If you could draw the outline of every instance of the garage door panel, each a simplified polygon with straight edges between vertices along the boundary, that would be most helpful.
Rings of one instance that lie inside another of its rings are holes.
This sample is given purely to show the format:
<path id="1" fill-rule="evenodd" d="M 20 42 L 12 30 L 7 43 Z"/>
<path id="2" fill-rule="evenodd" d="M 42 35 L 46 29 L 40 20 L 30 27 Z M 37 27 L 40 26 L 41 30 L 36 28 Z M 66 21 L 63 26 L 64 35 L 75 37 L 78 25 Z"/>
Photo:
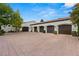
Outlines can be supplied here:
<path id="1" fill-rule="evenodd" d="M 53 33 L 54 29 L 54 26 L 47 26 L 47 32 L 49 33 Z"/>
<path id="2" fill-rule="evenodd" d="M 23 26 L 22 31 L 27 32 L 29 31 L 29 27 L 24 27 Z"/>
<path id="3" fill-rule="evenodd" d="M 60 25 L 59 28 L 59 34 L 71 34 L 71 25 Z"/>

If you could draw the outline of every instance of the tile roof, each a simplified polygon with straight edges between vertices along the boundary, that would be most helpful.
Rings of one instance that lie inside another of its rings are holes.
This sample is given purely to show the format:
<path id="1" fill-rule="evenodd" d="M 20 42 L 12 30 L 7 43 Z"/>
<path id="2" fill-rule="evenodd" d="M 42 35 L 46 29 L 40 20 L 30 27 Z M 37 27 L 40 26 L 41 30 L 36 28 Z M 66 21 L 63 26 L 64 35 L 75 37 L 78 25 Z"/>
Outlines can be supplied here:
<path id="1" fill-rule="evenodd" d="M 71 17 L 67 17 L 65 18 L 60 18 L 53 20 L 42 22 L 37 23 L 33 24 L 30 25 L 35 25 L 42 24 L 55 22 L 62 21 L 71 20 L 69 18 Z"/>

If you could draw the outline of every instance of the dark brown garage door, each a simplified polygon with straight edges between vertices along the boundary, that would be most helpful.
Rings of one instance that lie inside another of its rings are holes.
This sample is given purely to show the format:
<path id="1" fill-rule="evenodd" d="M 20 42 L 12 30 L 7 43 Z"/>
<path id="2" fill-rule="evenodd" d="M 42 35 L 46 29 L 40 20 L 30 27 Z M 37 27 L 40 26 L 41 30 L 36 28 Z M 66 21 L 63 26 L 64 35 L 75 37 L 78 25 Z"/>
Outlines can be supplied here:
<path id="1" fill-rule="evenodd" d="M 54 26 L 52 24 L 51 26 L 47 26 L 47 32 L 49 33 L 53 33 L 54 31 Z"/>
<path id="2" fill-rule="evenodd" d="M 71 34 L 71 25 L 65 24 L 67 25 L 59 25 L 59 34 Z"/>
<path id="3" fill-rule="evenodd" d="M 29 27 L 23 27 L 22 30 L 24 32 L 28 32 L 29 31 Z"/>
<path id="4" fill-rule="evenodd" d="M 44 26 L 40 26 L 39 28 L 40 32 L 44 32 Z"/>
<path id="5" fill-rule="evenodd" d="M 37 32 L 37 27 L 34 27 L 34 32 Z"/>

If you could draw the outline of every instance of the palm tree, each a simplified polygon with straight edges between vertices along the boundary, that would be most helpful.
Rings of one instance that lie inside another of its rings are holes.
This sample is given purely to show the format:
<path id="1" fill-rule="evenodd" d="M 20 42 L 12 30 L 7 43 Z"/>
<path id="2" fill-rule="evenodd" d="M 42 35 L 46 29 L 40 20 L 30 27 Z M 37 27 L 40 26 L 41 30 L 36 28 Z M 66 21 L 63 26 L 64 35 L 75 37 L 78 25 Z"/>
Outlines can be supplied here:
<path id="1" fill-rule="evenodd" d="M 44 22 L 43 18 L 42 20 L 41 18 L 40 22 Z"/>

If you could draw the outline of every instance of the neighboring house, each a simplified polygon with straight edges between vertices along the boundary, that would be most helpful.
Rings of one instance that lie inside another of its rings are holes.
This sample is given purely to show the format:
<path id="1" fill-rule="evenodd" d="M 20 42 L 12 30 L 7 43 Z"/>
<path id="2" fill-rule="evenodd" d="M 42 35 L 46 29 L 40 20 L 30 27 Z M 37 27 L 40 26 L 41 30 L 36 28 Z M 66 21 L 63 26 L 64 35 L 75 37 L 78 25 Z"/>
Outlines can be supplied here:
<path id="1" fill-rule="evenodd" d="M 15 28 L 10 25 L 2 25 L 1 28 L 3 30 L 6 32 L 13 31 L 15 31 Z"/>
<path id="2" fill-rule="evenodd" d="M 45 31 L 47 33 L 51 33 L 56 32 L 60 34 L 70 34 L 74 31 L 78 32 L 77 31 L 77 25 L 72 24 L 71 20 L 68 18 L 61 18 L 57 19 L 49 21 L 37 23 L 32 24 L 28 22 L 24 24 L 25 26 L 29 23 L 28 27 L 30 27 L 30 29 L 27 28 L 29 32 L 31 30 L 33 32 L 44 32 Z"/>
<path id="3" fill-rule="evenodd" d="M 32 31 L 30 24 L 33 24 L 37 22 L 33 21 L 30 21 L 28 22 L 24 22 L 22 25 L 22 29 L 21 27 L 20 31 L 25 31 L 27 32 L 30 31 L 28 32 Z M 12 25 L 2 25 L 1 28 L 3 30 L 6 32 L 11 32 L 9 31 L 13 32 L 11 31 L 16 31 L 15 27 L 12 27 Z"/>
<path id="4" fill-rule="evenodd" d="M 24 22 L 22 25 L 22 29 L 21 27 L 20 31 L 24 31 L 28 32 L 29 31 L 30 33 L 31 29 L 30 23 L 31 24 L 37 23 L 34 21 L 30 21 L 28 22 Z M 11 31 L 16 31 L 15 27 L 12 27 L 12 25 L 2 25 L 1 28 L 3 30 L 6 32 L 11 32 L 9 31 L 13 32 Z"/>

